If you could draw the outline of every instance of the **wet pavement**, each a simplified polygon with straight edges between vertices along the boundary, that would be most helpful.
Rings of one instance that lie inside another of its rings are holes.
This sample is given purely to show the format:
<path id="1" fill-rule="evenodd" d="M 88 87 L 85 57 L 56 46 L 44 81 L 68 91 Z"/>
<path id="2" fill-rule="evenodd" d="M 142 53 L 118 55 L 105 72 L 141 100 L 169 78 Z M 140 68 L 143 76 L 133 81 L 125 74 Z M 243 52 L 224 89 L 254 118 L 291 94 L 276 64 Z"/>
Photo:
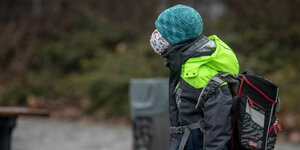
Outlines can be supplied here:
<path id="1" fill-rule="evenodd" d="M 76 122 L 72 122 L 57 120 L 50 119 L 28 118 L 18 118 L 18 124 L 13 134 L 13 139 L 12 150 L 131 150 L 132 141 L 132 137 L 131 128 L 129 127 L 117 125 L 105 124 L 101 125 L 97 124 L 92 125 L 90 124 L 84 124 Z M 275 150 L 300 150 L 300 145 L 295 145 L 283 143 L 276 144 Z"/>

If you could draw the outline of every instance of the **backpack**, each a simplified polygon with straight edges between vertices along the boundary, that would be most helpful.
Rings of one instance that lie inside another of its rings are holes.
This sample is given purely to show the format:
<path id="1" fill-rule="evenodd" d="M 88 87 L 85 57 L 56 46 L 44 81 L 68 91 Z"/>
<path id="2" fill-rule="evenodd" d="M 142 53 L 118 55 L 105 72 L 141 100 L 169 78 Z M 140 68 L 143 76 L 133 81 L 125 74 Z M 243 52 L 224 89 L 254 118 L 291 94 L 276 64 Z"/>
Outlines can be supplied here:
<path id="1" fill-rule="evenodd" d="M 217 88 L 226 82 L 230 90 L 233 97 L 232 110 L 231 109 L 232 117 L 232 135 L 231 139 L 228 143 L 228 150 L 273 150 L 276 142 L 276 138 L 278 131 L 282 131 L 278 120 L 274 113 L 279 111 L 280 100 L 278 97 L 278 93 L 279 89 L 276 85 L 264 78 L 256 75 L 250 71 L 247 71 L 243 73 L 238 75 L 234 75 L 227 73 L 221 72 L 211 78 L 203 89 L 199 97 L 196 107 L 197 110 L 203 110 L 204 104 L 210 97 L 214 95 Z"/>

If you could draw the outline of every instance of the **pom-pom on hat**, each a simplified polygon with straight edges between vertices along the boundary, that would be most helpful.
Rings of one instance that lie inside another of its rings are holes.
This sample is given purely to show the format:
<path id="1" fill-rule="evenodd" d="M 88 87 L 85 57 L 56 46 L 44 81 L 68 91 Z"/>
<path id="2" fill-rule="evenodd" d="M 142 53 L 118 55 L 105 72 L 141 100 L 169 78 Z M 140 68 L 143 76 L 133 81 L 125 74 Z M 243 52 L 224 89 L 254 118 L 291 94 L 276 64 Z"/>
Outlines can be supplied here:
<path id="1" fill-rule="evenodd" d="M 167 9 L 160 14 L 155 23 L 155 25 L 157 29 L 161 34 L 171 45 L 175 45 L 184 41 L 195 38 L 201 35 L 202 34 L 203 26 L 203 22 L 201 17 L 199 13 L 194 9 L 188 6 L 183 5 L 179 4 L 180 5 L 177 5 Z"/>

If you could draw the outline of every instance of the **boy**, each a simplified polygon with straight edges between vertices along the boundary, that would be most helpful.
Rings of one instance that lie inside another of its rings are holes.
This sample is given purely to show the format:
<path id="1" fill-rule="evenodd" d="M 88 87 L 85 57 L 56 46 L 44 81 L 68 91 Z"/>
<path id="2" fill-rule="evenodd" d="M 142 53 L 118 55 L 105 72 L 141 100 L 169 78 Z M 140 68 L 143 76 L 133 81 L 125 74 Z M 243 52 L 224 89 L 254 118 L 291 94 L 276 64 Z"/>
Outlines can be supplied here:
<path id="1" fill-rule="evenodd" d="M 215 95 L 206 102 L 201 112 L 195 109 L 196 104 L 201 91 L 208 81 L 212 77 L 219 72 L 226 72 L 232 74 L 238 74 L 239 68 L 237 59 L 233 51 L 215 35 L 208 37 L 202 36 L 203 23 L 200 14 L 194 9 L 188 6 L 182 5 L 177 5 L 162 12 L 157 19 L 155 23 L 156 28 L 151 37 L 150 43 L 154 51 L 166 59 L 166 66 L 170 69 L 169 92 L 169 111 L 171 126 L 171 130 L 169 150 L 204 150 L 221 150 L 226 149 L 226 144 L 229 140 L 232 134 L 230 109 L 232 104 L 232 97 L 228 87 L 225 83 L 217 90 Z"/>

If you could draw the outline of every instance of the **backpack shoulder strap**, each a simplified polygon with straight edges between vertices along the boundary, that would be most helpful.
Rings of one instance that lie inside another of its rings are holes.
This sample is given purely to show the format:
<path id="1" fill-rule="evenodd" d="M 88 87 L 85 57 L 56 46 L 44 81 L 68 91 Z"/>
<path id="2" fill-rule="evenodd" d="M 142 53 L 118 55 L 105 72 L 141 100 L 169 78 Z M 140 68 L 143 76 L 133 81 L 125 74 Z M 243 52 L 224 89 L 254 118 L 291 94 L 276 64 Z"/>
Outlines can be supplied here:
<path id="1" fill-rule="evenodd" d="M 228 84 L 231 90 L 231 92 L 234 91 L 233 97 L 234 95 L 235 97 L 238 86 L 240 82 L 240 76 L 227 73 L 223 72 L 220 72 L 214 76 L 210 79 L 202 90 L 198 99 L 197 105 L 195 106 L 196 110 L 202 110 L 203 107 L 205 103 L 210 97 L 214 95 L 217 89 L 221 85 L 225 82 Z M 237 89 L 232 89 L 235 88 Z"/>

